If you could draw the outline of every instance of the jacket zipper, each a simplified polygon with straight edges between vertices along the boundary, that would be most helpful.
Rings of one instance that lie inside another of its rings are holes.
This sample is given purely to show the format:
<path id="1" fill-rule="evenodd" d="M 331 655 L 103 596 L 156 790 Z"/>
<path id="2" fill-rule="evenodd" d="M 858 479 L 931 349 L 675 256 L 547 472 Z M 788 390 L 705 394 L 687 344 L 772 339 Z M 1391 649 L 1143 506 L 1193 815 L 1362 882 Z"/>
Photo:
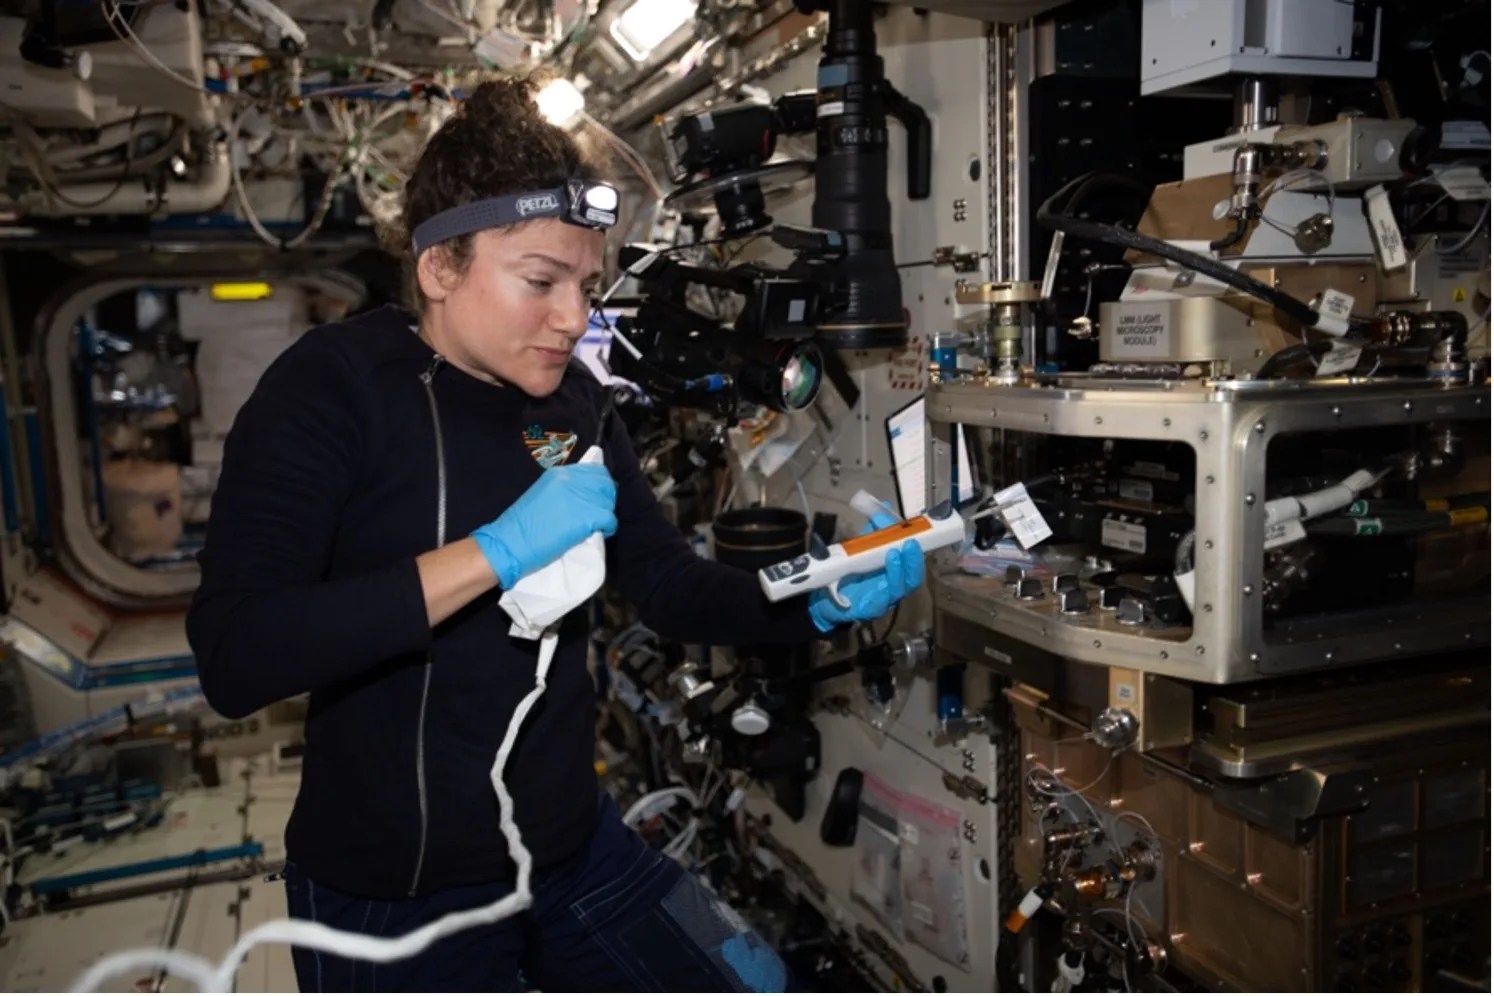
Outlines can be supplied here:
<path id="1" fill-rule="evenodd" d="M 408 895 L 415 896 L 419 885 L 426 851 L 428 831 L 428 803 L 425 764 L 424 737 L 428 699 L 433 667 L 433 653 L 428 653 L 426 657 L 417 728 L 416 771 L 420 817 L 419 847 Z M 447 510 L 447 478 L 440 418 L 433 388 L 433 378 L 444 362 L 444 357 L 436 353 L 428 367 L 420 376 L 431 410 L 437 465 L 438 488 L 436 545 L 438 549 L 445 544 Z"/>

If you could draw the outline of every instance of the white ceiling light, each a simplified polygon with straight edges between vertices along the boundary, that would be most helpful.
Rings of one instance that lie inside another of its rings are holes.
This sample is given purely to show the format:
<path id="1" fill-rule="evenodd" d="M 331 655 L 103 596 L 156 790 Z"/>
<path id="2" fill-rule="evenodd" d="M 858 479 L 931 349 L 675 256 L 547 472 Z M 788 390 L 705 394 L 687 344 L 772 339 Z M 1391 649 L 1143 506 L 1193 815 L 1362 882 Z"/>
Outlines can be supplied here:
<path id="1" fill-rule="evenodd" d="M 611 35 L 633 60 L 641 62 L 661 43 L 695 15 L 696 0 L 636 0 L 623 13 L 614 20 L 610 28 Z"/>
<path id="2" fill-rule="evenodd" d="M 541 113 L 550 123 L 560 127 L 565 127 L 573 123 L 579 116 L 584 108 L 585 102 L 584 96 L 569 79 L 557 78 L 544 85 L 536 95 L 535 99 Z"/>

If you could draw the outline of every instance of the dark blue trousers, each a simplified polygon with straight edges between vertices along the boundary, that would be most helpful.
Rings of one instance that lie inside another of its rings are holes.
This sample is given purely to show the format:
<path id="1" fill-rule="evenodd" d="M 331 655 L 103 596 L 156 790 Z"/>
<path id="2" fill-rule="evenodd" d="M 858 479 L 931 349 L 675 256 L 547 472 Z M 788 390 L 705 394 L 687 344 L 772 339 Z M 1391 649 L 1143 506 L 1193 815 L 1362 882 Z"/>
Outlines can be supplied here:
<path id="1" fill-rule="evenodd" d="M 575 992 L 773 992 L 787 989 L 787 971 L 775 952 L 733 912 L 672 860 L 652 849 L 622 822 L 612 798 L 603 796 L 595 832 L 582 854 L 532 875 L 533 906 L 527 911 L 493 925 L 478 927 L 444 938 L 411 959 L 383 964 L 348 959 L 300 948 L 293 949 L 294 965 L 302 992 L 401 991 L 505 992 L 526 989 Z M 472 885 L 413 899 L 389 901 L 352 897 L 313 882 L 292 863 L 285 870 L 290 915 L 381 937 L 401 936 L 451 912 L 487 905 L 512 892 L 512 881 Z"/>

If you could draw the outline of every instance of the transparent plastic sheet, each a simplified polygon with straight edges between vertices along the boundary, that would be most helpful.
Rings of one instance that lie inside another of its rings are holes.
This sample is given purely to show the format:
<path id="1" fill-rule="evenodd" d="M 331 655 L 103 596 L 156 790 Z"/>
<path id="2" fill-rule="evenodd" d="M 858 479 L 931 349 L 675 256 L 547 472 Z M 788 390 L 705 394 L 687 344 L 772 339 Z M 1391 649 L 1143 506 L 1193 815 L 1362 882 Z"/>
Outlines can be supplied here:
<path id="1" fill-rule="evenodd" d="M 884 701 L 880 701 L 864 689 L 861 694 L 860 703 L 862 717 L 870 728 L 870 736 L 879 748 L 899 718 L 908 700 L 912 680 L 910 676 L 893 674 L 890 678 L 891 696 Z"/>
<path id="2" fill-rule="evenodd" d="M 851 885 L 852 895 L 869 909 L 896 940 L 904 940 L 902 901 L 900 878 L 901 850 L 899 840 L 900 796 L 869 773 L 864 778 L 859 804 L 858 824 L 855 841 L 856 853 Z"/>
<path id="3" fill-rule="evenodd" d="M 903 794 L 899 809 L 900 873 L 903 918 L 906 937 L 947 962 L 959 966 L 967 965 L 969 957 L 964 889 L 965 881 L 960 814 L 914 796 Z"/>

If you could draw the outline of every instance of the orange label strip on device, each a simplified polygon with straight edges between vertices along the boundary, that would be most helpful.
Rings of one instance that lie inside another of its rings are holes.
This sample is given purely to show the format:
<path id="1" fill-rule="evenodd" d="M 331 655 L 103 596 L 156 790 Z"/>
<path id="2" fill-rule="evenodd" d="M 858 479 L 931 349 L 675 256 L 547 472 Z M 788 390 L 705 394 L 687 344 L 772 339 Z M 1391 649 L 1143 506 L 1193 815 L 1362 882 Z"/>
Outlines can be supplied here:
<path id="1" fill-rule="evenodd" d="M 847 555 L 851 556 L 908 539 L 932 528 L 930 521 L 925 516 L 920 516 L 915 519 L 906 520 L 880 530 L 844 541 L 840 544 Z"/>

